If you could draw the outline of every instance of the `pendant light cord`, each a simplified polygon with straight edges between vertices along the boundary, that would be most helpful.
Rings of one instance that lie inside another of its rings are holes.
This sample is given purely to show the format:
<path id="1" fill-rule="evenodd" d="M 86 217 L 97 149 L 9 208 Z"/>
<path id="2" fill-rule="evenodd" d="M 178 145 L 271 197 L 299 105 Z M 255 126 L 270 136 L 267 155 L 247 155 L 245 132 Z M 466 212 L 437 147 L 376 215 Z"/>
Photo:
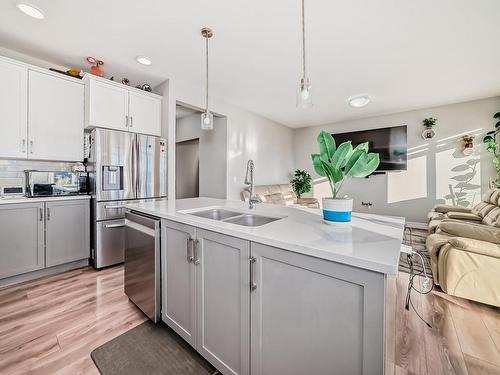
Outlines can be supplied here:
<path id="1" fill-rule="evenodd" d="M 209 102 L 209 81 L 208 83 L 209 75 L 209 38 L 207 37 L 205 37 L 206 41 L 206 113 L 208 113 Z"/>
<path id="2" fill-rule="evenodd" d="M 306 78 L 306 55 L 305 36 L 305 6 L 304 4 L 305 0 L 302 0 L 302 54 L 303 74 L 303 78 Z"/>

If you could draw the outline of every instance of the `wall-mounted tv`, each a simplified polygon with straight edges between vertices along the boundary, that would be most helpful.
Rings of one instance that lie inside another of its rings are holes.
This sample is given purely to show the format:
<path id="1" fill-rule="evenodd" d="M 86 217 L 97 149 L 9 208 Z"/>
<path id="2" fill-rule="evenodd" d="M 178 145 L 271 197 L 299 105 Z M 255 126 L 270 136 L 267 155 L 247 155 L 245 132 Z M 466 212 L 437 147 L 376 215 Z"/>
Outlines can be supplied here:
<path id="1" fill-rule="evenodd" d="M 351 141 L 354 148 L 358 144 L 365 142 L 369 142 L 369 151 L 379 153 L 380 157 L 380 164 L 376 171 L 399 171 L 407 169 L 407 125 L 366 130 L 351 132 L 331 134 L 338 145 L 346 141 Z"/>

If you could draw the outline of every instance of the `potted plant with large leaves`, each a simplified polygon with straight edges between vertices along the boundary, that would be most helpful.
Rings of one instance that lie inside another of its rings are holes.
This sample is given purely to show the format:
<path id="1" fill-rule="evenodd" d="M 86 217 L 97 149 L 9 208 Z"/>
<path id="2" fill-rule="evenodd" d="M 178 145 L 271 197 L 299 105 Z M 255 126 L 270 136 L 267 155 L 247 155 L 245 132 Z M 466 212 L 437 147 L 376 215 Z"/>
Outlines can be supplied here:
<path id="1" fill-rule="evenodd" d="M 323 198 L 323 218 L 326 223 L 343 222 L 350 222 L 352 210 L 353 202 L 352 198 L 340 197 L 339 192 L 345 180 L 351 177 L 366 177 L 375 171 L 379 165 L 380 161 L 379 154 L 368 152 L 368 142 L 362 143 L 353 148 L 350 141 L 344 142 L 337 147 L 334 139 L 332 135 L 325 131 L 321 131 L 317 138 L 317 142 L 319 147 L 319 154 L 311 154 L 314 168 L 317 174 L 328 179 L 333 197 Z"/>
<path id="2" fill-rule="evenodd" d="M 497 176 L 496 177 L 494 183 L 496 187 L 500 187 L 500 150 L 497 141 L 497 137 L 500 132 L 500 112 L 494 114 L 493 118 L 497 121 L 495 125 L 495 130 L 487 132 L 483 140 L 486 145 L 486 150 L 492 154 L 493 156 L 492 162 L 496 171 Z"/>

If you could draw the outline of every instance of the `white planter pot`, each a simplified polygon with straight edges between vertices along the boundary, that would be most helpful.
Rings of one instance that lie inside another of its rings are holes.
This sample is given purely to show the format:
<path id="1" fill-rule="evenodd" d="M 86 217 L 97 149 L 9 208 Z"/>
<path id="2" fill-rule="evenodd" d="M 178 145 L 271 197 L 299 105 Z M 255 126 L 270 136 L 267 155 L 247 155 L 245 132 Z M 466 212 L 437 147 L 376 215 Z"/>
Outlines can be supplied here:
<path id="1" fill-rule="evenodd" d="M 353 199 L 349 198 L 322 198 L 323 208 L 323 218 L 326 223 L 335 223 L 350 222 L 353 204 Z"/>

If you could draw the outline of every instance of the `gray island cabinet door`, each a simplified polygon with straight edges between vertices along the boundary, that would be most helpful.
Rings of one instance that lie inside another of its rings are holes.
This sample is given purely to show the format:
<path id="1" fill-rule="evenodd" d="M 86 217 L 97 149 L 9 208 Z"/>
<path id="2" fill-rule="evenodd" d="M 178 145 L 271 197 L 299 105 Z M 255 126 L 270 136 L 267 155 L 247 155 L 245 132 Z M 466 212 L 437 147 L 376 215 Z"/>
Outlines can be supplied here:
<path id="1" fill-rule="evenodd" d="M 252 255 L 256 260 L 251 271 L 256 287 L 251 294 L 251 375 L 273 375 L 277 374 L 298 375 L 308 374 L 321 375 L 383 375 L 384 331 L 384 275 L 259 244 L 252 243 Z"/>
<path id="2" fill-rule="evenodd" d="M 195 332 L 196 328 L 195 307 L 196 288 L 195 281 L 195 269 L 193 263 L 190 257 L 193 251 L 193 244 L 192 240 L 195 236 L 195 228 L 190 226 L 177 223 L 165 220 L 162 220 L 162 263 L 162 274 L 163 278 L 162 283 L 162 319 L 166 323 L 186 341 L 192 346 L 196 347 L 196 337 Z"/>
<path id="3" fill-rule="evenodd" d="M 78 200 L 55 201 L 46 203 L 46 266 L 49 267 L 74 261 L 85 259 L 90 257 L 90 204 L 88 199 Z"/>
<path id="4" fill-rule="evenodd" d="M 245 375 L 249 374 L 250 319 L 249 314 L 250 298 L 249 275 L 249 265 L 250 245 L 249 241 L 205 230 L 197 229 L 196 235 L 197 241 L 197 249 L 195 256 L 197 291 L 197 351 L 210 362 L 223 374 L 234 374 Z"/>
<path id="5" fill-rule="evenodd" d="M 19 204 L 8 204 L 0 205 L 0 279 L 44 268 L 44 222 L 43 203 L 21 203 Z"/>

